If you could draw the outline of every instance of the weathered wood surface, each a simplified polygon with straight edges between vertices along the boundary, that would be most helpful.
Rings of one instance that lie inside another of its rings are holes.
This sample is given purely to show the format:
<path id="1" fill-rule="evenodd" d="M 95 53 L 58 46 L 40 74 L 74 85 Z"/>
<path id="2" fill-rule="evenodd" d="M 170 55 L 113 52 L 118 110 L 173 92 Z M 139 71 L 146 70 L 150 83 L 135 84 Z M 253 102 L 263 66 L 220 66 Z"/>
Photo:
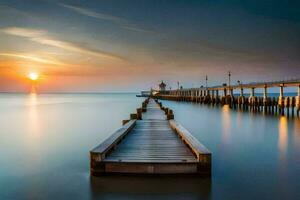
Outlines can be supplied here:
<path id="1" fill-rule="evenodd" d="M 210 152 L 202 145 L 185 129 L 173 120 L 167 120 L 165 113 L 153 99 L 150 99 L 147 105 L 147 112 L 142 113 L 142 120 L 129 121 L 125 126 L 130 131 L 124 135 L 126 135 L 125 139 L 116 142 L 112 142 L 113 138 L 118 138 L 120 137 L 113 136 L 92 151 L 91 152 L 91 172 L 95 175 L 106 173 L 135 173 L 158 174 L 198 173 L 210 174 Z M 114 146 L 113 150 L 101 157 L 102 158 L 97 160 L 96 155 L 108 147 L 109 146 Z M 119 145 L 112 145 L 117 143 Z"/>
<path id="2" fill-rule="evenodd" d="M 256 84 L 255 85 L 249 84 L 241 84 L 233 86 L 211 87 L 207 88 L 207 87 L 184 89 L 171 90 L 159 91 L 153 91 L 153 98 L 159 99 L 181 101 L 193 102 L 202 104 L 217 105 L 223 105 L 227 104 L 230 108 L 254 112 L 261 112 L 265 114 L 272 115 L 284 115 L 294 117 L 300 117 L 300 81 L 295 81 L 293 82 L 283 82 Z M 298 96 L 284 96 L 284 88 L 287 87 L 295 87 L 295 85 L 298 89 Z M 268 97 L 268 87 L 279 87 L 280 90 L 279 97 Z M 263 87 L 263 96 L 256 96 L 255 89 Z M 244 89 L 248 89 L 246 88 L 250 89 L 250 97 L 244 95 Z M 239 95 L 233 92 L 237 89 L 240 89 Z M 223 95 L 219 95 L 219 91 L 222 91 Z M 173 119 L 172 118 L 171 114 L 169 119 Z"/>
<path id="3" fill-rule="evenodd" d="M 121 141 L 130 131 L 135 125 L 136 121 L 137 120 L 129 120 L 128 122 L 115 132 L 103 142 L 91 151 L 92 156 L 98 157 L 95 159 L 99 160 L 99 161 L 104 159 L 106 155 L 106 153 L 110 151 L 114 148 L 116 147 L 117 143 Z"/>
<path id="4" fill-rule="evenodd" d="M 203 162 L 209 163 L 211 162 L 211 158 L 210 155 L 211 155 L 210 151 L 195 138 L 192 135 L 192 134 L 181 125 L 174 120 L 170 120 L 169 122 L 172 129 L 173 128 L 179 134 L 183 141 L 187 144 L 197 157 L 198 161 Z"/>
<path id="5" fill-rule="evenodd" d="M 125 140 L 105 159 L 105 161 L 116 162 L 132 162 L 155 163 L 182 162 L 189 162 L 196 163 L 197 161 L 194 154 L 189 150 L 183 142 L 174 131 L 170 127 L 165 114 L 159 107 L 156 102 L 151 99 L 147 107 L 147 111 L 142 116 L 143 120 L 138 120 L 135 126 Z"/>

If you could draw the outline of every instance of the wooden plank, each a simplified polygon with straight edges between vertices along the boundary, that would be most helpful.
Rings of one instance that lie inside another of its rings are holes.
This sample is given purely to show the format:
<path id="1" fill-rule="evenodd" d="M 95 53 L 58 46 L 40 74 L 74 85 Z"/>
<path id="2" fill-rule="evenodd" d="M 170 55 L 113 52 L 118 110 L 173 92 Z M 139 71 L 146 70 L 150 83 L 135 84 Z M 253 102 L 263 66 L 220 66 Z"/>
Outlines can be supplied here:
<path id="1" fill-rule="evenodd" d="M 165 112 L 161 110 L 159 105 L 152 99 L 150 99 L 146 108 L 146 112 L 140 112 L 142 120 L 131 120 L 106 140 L 100 145 L 91 151 L 91 174 L 106 173 L 153 173 L 157 174 L 188 173 L 210 173 L 210 152 L 202 145 L 185 129 L 173 120 L 167 120 Z M 126 138 L 122 140 L 125 136 Z"/>
<path id="2" fill-rule="evenodd" d="M 114 148 L 116 144 L 126 136 L 135 125 L 136 124 L 136 120 L 130 120 L 129 122 L 124 125 L 119 129 L 116 131 L 102 143 L 98 146 L 92 150 L 90 152 L 92 158 L 98 160 L 96 161 L 100 161 L 104 159 L 107 152 Z"/>
<path id="3" fill-rule="evenodd" d="M 116 149 L 105 161 L 112 161 L 119 162 L 121 159 L 122 163 L 124 160 L 134 162 L 134 161 L 145 162 L 161 162 L 162 159 L 165 163 L 172 162 L 197 162 L 195 155 L 186 146 L 183 142 L 171 128 L 167 120 L 163 120 L 163 125 L 158 129 L 151 129 L 151 125 L 156 126 L 154 125 L 161 122 L 157 121 L 146 120 L 151 124 L 148 131 L 140 131 L 143 125 L 143 121 L 138 121 L 136 125 L 133 129 L 130 134 Z M 163 112 L 161 111 L 161 112 L 163 116 Z M 164 131 L 161 130 L 164 129 Z"/>
<path id="4" fill-rule="evenodd" d="M 143 164 L 144 163 L 166 163 L 164 164 L 173 163 L 177 164 L 186 163 L 199 163 L 194 159 L 187 159 L 183 161 L 182 159 L 157 159 L 153 160 L 143 159 L 127 159 L 129 158 L 119 159 L 109 158 L 104 162 L 107 163 L 139 163 Z"/>
<path id="5" fill-rule="evenodd" d="M 182 164 L 164 164 L 160 163 L 156 164 L 155 163 L 151 164 L 145 164 L 137 163 L 139 164 L 133 163 L 108 163 L 105 168 L 105 171 L 109 173 L 130 173 L 137 174 L 135 173 L 152 174 L 172 174 L 177 173 L 175 174 L 182 173 L 180 174 L 189 173 L 193 173 L 197 172 L 197 165 L 195 164 L 186 164 L 188 163 Z"/>
<path id="6" fill-rule="evenodd" d="M 187 145 L 191 148 L 196 155 L 198 160 L 201 162 L 206 163 L 210 163 L 211 161 L 211 154 L 209 150 L 196 139 L 191 135 L 191 133 L 178 123 L 174 120 L 169 120 L 170 126 L 181 136 L 183 141 L 185 141 Z"/>

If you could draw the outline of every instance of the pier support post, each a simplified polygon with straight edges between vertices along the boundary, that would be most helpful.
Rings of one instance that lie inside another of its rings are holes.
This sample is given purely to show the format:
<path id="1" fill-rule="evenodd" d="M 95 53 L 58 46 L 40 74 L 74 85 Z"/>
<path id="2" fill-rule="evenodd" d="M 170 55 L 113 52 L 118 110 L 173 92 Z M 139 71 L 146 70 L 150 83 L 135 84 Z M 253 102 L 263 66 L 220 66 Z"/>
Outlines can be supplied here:
<path id="1" fill-rule="evenodd" d="M 283 85 L 281 85 L 280 88 L 280 97 L 283 97 Z"/>
<path id="2" fill-rule="evenodd" d="M 265 84 L 264 89 L 264 95 L 263 96 L 265 100 L 267 97 L 267 86 Z"/>
<path id="3" fill-rule="evenodd" d="M 284 85 L 282 83 L 280 86 L 280 95 L 278 100 L 279 112 L 281 115 L 284 115 L 284 94 L 283 89 Z"/>
<path id="4" fill-rule="evenodd" d="M 180 91 L 180 101 L 183 101 L 183 97 L 184 93 L 183 91 Z"/>
<path id="5" fill-rule="evenodd" d="M 130 113 L 130 120 L 137 119 L 137 114 L 136 113 L 132 113 L 131 115 Z"/>
<path id="6" fill-rule="evenodd" d="M 216 99 L 215 98 L 215 91 L 213 89 L 211 92 L 211 102 L 214 106 L 215 102 Z"/>
<path id="7" fill-rule="evenodd" d="M 251 87 L 249 100 L 250 110 L 253 110 L 254 106 L 254 100 L 255 88 L 253 87 L 252 89 Z"/>
<path id="8" fill-rule="evenodd" d="M 290 98 L 288 97 L 287 96 L 284 100 L 284 108 L 286 108 L 286 116 L 289 117 L 289 112 L 290 102 Z"/>
<path id="9" fill-rule="evenodd" d="M 251 88 L 250 95 L 250 97 L 254 97 L 255 92 L 255 88 Z"/>
<path id="10" fill-rule="evenodd" d="M 230 96 L 233 97 L 233 88 L 230 88 Z"/>
<path id="11" fill-rule="evenodd" d="M 202 105 L 203 101 L 204 91 L 201 89 L 200 94 L 200 102 Z"/>
<path id="12" fill-rule="evenodd" d="M 290 107 L 292 113 L 291 114 L 293 118 L 294 116 L 294 110 L 296 103 L 296 97 L 289 97 L 290 99 L 290 103 L 289 107 Z"/>
<path id="13" fill-rule="evenodd" d="M 243 97 L 244 95 L 243 91 L 243 87 L 241 87 L 240 90 L 240 96 Z"/>
<path id="14" fill-rule="evenodd" d="M 199 89 L 199 103 L 202 103 L 202 99 L 203 93 L 202 89 Z"/>
<path id="15" fill-rule="evenodd" d="M 235 101 L 233 93 L 233 88 L 229 88 L 229 96 L 227 100 L 227 104 L 229 104 L 231 108 L 235 108 Z"/>
<path id="16" fill-rule="evenodd" d="M 296 98 L 296 107 L 297 117 L 299 117 L 300 107 L 300 84 L 298 87 L 298 96 Z"/>
<path id="17" fill-rule="evenodd" d="M 265 114 L 267 112 L 268 102 L 268 101 L 267 97 L 268 99 L 267 94 L 267 85 L 264 86 L 263 101 L 264 110 Z"/>
<path id="18" fill-rule="evenodd" d="M 168 109 L 167 117 L 167 121 L 168 120 L 174 119 L 174 115 L 172 110 L 170 109 Z"/>
<path id="19" fill-rule="evenodd" d="M 220 103 L 219 102 L 219 90 L 216 90 L 216 96 L 215 94 L 216 98 L 216 104 Z"/>
<path id="20" fill-rule="evenodd" d="M 240 89 L 240 97 L 238 99 L 238 104 L 239 108 L 245 109 L 245 101 L 244 97 L 245 99 L 244 95 L 243 88 L 242 86 Z"/>
<path id="21" fill-rule="evenodd" d="M 205 103 L 207 103 L 207 104 L 211 103 L 210 92 L 210 91 L 206 89 L 206 92 Z"/>
<path id="22" fill-rule="evenodd" d="M 137 119 L 140 120 L 142 119 L 142 110 L 144 109 L 140 108 L 137 108 Z"/>

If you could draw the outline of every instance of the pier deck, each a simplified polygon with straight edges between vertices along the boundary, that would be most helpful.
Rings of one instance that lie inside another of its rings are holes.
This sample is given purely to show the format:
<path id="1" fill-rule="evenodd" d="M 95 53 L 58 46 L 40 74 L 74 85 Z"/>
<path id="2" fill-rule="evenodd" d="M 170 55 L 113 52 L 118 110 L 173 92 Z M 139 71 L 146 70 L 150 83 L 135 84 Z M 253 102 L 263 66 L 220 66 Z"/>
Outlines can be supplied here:
<path id="1" fill-rule="evenodd" d="M 167 120 L 165 113 L 153 99 L 150 99 L 147 105 L 146 112 L 142 112 L 142 120 L 131 120 L 123 126 L 123 131 L 117 131 L 121 138 L 112 136 L 97 147 L 91 151 L 91 171 L 93 175 L 100 175 L 106 173 L 132 173 L 155 174 L 201 173 L 210 174 L 210 152 L 202 145 L 185 129 L 173 120 Z"/>

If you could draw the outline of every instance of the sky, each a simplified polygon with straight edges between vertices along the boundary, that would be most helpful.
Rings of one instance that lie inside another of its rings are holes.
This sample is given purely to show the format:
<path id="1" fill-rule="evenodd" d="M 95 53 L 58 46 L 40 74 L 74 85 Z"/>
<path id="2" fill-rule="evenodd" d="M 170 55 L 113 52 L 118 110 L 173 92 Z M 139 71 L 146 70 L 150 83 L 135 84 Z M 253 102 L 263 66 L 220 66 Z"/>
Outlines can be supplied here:
<path id="1" fill-rule="evenodd" d="M 67 0 L 63 1 L 49 0 L 0 0 L 0 92 L 29 92 L 32 83 L 28 79 L 28 73 L 33 72 L 40 74 L 35 86 L 42 92 L 114 92 L 147 90 L 151 87 L 155 87 L 162 79 L 171 87 L 175 88 L 178 80 L 183 87 L 198 87 L 205 84 L 205 76 L 208 75 L 208 84 L 212 86 L 224 83 L 227 79 L 227 72 L 231 70 L 233 83 L 239 80 L 243 82 L 280 80 L 300 77 L 300 1 L 255 0 L 202 0 L 193 1 L 183 0 L 97 0 Z"/>

